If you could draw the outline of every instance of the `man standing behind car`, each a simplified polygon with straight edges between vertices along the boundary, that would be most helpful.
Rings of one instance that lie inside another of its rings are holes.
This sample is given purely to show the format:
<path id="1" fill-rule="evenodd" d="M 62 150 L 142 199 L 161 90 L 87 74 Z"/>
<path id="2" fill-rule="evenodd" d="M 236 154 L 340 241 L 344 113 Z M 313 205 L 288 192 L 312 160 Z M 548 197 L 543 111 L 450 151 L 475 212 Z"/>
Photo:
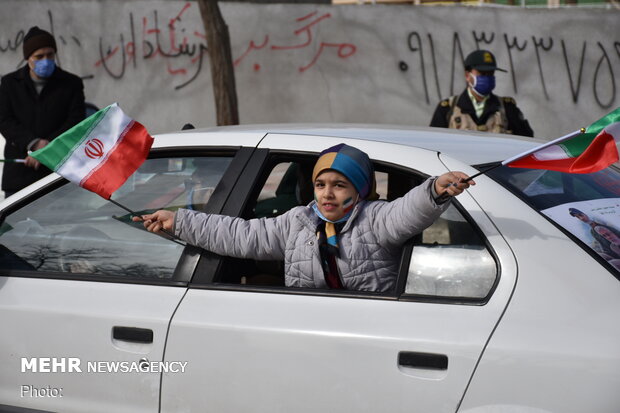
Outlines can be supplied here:
<path id="1" fill-rule="evenodd" d="M 27 65 L 2 77 L 0 84 L 0 132 L 6 140 L 4 155 L 5 159 L 25 159 L 25 163 L 5 163 L 2 178 L 2 189 L 7 197 L 52 172 L 29 155 L 30 152 L 43 148 L 53 139 L 85 118 L 85 102 L 82 79 L 56 66 L 56 55 L 57 49 L 54 37 L 46 31 L 34 26 L 25 35 L 23 43 L 23 55 Z"/>
<path id="2" fill-rule="evenodd" d="M 494 55 L 486 50 L 476 50 L 467 56 L 464 63 L 467 88 L 461 95 L 456 95 L 441 101 L 435 111 L 430 126 L 498 133 L 505 133 L 533 137 L 533 132 L 528 122 L 518 108 L 514 99 L 510 97 L 499 97 L 491 93 L 495 86 L 495 71 L 507 71 L 497 67 Z"/>

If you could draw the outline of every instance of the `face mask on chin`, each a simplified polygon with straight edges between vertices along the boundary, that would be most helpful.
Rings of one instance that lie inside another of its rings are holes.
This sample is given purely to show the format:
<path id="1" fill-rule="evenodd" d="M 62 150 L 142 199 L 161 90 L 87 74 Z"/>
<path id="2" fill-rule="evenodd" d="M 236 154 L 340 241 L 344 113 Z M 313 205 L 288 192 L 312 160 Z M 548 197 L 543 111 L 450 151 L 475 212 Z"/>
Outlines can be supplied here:
<path id="1" fill-rule="evenodd" d="M 473 83 L 469 83 L 475 93 L 482 97 L 485 97 L 489 95 L 495 87 L 495 75 L 478 75 L 478 76 L 471 74 L 471 76 L 473 79 Z"/>
<path id="2" fill-rule="evenodd" d="M 43 59 L 35 62 L 33 70 L 36 75 L 41 78 L 46 78 L 50 77 L 53 73 L 55 69 L 56 65 L 54 60 L 50 59 Z"/>

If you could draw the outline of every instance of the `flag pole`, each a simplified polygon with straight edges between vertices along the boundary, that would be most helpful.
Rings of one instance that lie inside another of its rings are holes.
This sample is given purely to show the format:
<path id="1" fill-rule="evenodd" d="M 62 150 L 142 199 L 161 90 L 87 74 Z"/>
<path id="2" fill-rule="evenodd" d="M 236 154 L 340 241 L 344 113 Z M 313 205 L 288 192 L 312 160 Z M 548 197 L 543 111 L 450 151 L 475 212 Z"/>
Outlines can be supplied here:
<path id="1" fill-rule="evenodd" d="M 581 127 L 580 129 L 536 147 L 527 151 L 514 156 L 505 160 L 500 163 L 483 170 L 473 175 L 463 182 L 468 182 L 473 179 L 481 175 L 485 174 L 498 167 L 503 166 L 527 156 L 533 153 L 551 146 L 555 145 L 579 135 L 585 133 L 586 129 Z"/>
<path id="2" fill-rule="evenodd" d="M 121 208 L 128 212 L 134 216 L 140 217 L 140 219 L 142 219 L 141 215 L 125 206 L 114 200 L 108 197 L 108 201 Z M 174 239 L 170 240 L 180 245 L 186 246 L 177 240 L 180 240 L 177 236 L 162 227 L 161 231 Z"/>
<path id="3" fill-rule="evenodd" d="M 135 216 L 139 216 L 140 218 L 140 214 L 130 209 L 114 200 L 110 198 L 109 197 L 108 201 L 112 202 L 112 203 L 128 212 L 133 215 Z"/>
<path id="4" fill-rule="evenodd" d="M 469 181 L 474 179 L 495 169 L 503 165 L 502 163 L 499 163 L 481 171 L 473 175 L 464 181 L 465 182 L 469 182 Z"/>

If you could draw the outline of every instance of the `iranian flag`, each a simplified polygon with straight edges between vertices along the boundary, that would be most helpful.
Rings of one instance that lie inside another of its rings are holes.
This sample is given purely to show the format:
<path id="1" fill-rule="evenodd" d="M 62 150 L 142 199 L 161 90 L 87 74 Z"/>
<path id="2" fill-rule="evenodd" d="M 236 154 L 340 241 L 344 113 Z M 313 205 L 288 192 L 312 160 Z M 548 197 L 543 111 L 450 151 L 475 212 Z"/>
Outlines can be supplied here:
<path id="1" fill-rule="evenodd" d="M 620 108 L 617 109 L 589 126 L 584 132 L 578 131 L 550 142 L 506 160 L 501 164 L 511 167 L 551 170 L 570 173 L 590 173 L 599 171 L 619 160 L 618 145 L 620 141 Z"/>
<path id="2" fill-rule="evenodd" d="M 90 116 L 53 140 L 50 144 L 30 155 L 41 163 L 65 178 L 97 194 L 106 199 L 110 199 L 112 193 L 120 187 L 137 168 L 145 161 L 154 140 L 148 133 L 144 126 L 125 115 L 118 105 L 114 103 Z"/>

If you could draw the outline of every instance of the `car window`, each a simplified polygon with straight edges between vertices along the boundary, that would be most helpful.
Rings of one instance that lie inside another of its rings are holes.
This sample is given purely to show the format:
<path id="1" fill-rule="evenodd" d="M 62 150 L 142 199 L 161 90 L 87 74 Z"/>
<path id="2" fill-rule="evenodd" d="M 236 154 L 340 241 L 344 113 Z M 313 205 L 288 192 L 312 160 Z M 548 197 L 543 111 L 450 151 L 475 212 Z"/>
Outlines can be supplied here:
<path id="1" fill-rule="evenodd" d="M 463 216 L 454 205 L 450 206 L 437 221 L 418 236 L 413 248 L 406 283 L 405 294 L 410 294 L 437 297 L 453 297 L 479 299 L 486 297 L 494 285 L 497 275 L 497 268 L 496 263 L 481 236 Z"/>
<path id="2" fill-rule="evenodd" d="M 599 258 L 616 277 L 620 278 L 620 170 L 616 167 L 612 166 L 598 172 L 587 174 L 572 174 L 552 171 L 504 167 L 499 167 L 489 172 L 488 175 L 514 193 L 553 222 L 585 249 Z"/>
<path id="3" fill-rule="evenodd" d="M 145 231 L 141 224 L 132 222 L 130 213 L 93 193 L 68 182 L 7 215 L 0 227 L 0 270 L 26 270 L 44 272 L 74 273 L 147 279 L 170 279 L 183 249 L 182 244 Z M 201 209 L 208 201 L 232 158 L 228 157 L 206 157 L 202 158 L 170 158 L 148 159 L 111 198 L 138 214 L 152 212 L 159 209 L 175 210 L 179 208 Z"/>
<path id="4" fill-rule="evenodd" d="M 375 191 L 378 195 L 378 199 L 384 200 L 388 200 L 388 173 L 383 171 L 375 170 L 375 176 L 376 186 Z"/>
<path id="5" fill-rule="evenodd" d="M 437 222 L 418 237 L 412 254 L 410 267 L 407 274 L 406 295 L 422 295 L 429 296 L 483 298 L 487 296 L 494 285 L 497 275 L 497 266 L 483 239 L 475 229 L 453 205 L 441 217 Z M 277 216 L 296 206 L 308 204 L 313 198 L 311 175 L 315 159 L 310 158 L 274 162 L 270 164 L 258 189 L 242 216 L 246 219 Z M 280 261 L 258 261 L 243 259 L 225 258 L 215 282 L 230 284 L 243 284 L 253 286 L 284 286 L 284 264 Z M 425 178 L 406 170 L 377 163 L 375 170 L 379 199 L 392 201 L 406 194 L 411 188 L 422 183 Z"/>
<path id="6" fill-rule="evenodd" d="M 297 162 L 278 162 L 273 165 L 255 201 L 251 203 L 255 204 L 252 214 L 245 212 L 245 218 L 251 218 L 274 217 L 282 214 L 295 206 L 306 205 L 312 201 L 313 197 L 313 190 L 311 182 L 312 164 L 308 162 Z"/>

